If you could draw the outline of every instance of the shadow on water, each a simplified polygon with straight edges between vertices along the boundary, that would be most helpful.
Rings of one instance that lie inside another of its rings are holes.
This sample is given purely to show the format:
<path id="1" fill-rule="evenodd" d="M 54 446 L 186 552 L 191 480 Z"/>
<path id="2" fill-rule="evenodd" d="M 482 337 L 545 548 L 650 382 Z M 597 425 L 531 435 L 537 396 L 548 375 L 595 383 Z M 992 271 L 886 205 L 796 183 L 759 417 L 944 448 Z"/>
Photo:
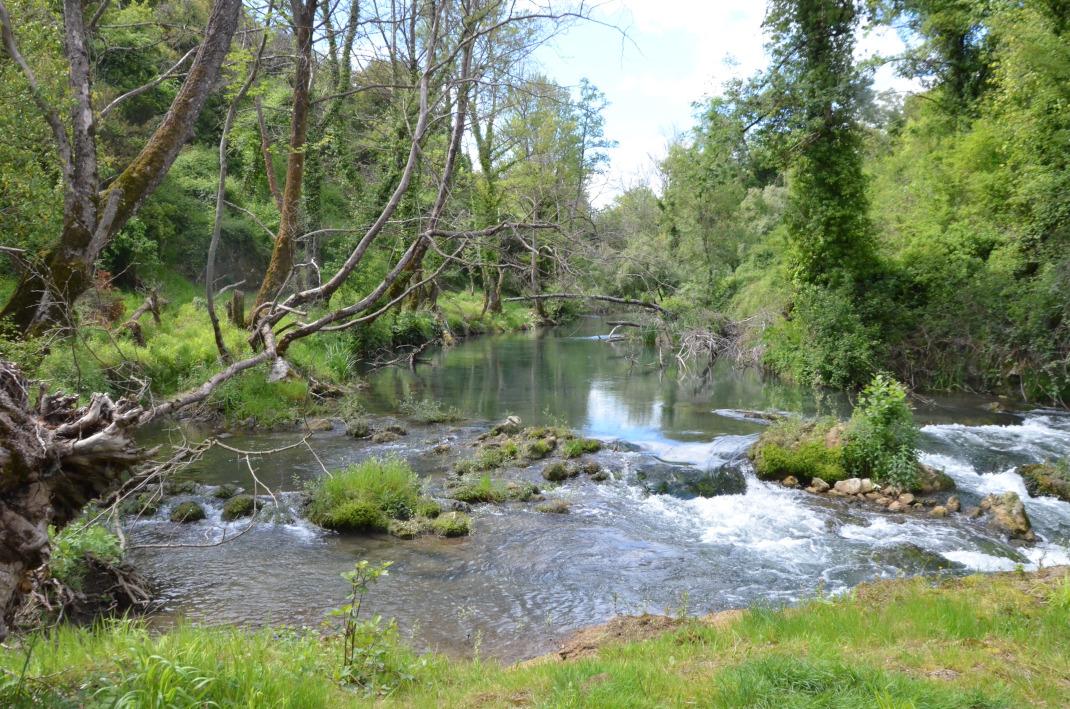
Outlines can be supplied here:
<path id="1" fill-rule="evenodd" d="M 788 603 L 820 591 L 836 593 L 869 579 L 920 573 L 958 573 L 1070 562 L 1070 504 L 1028 497 L 1014 466 L 1070 454 L 1070 417 L 1045 411 L 1013 416 L 988 412 L 976 398 L 940 398 L 919 409 L 925 459 L 953 476 L 967 505 L 989 492 L 1013 489 L 1022 495 L 1042 541 L 1033 547 L 1014 548 L 970 521 L 893 515 L 841 504 L 754 480 L 741 456 L 764 426 L 743 412 L 845 413 L 849 403 L 718 364 L 706 382 L 658 368 L 654 350 L 597 338 L 610 328 L 596 318 L 570 326 L 517 335 L 476 338 L 432 355 L 414 371 L 394 367 L 369 374 L 366 399 L 372 411 L 393 412 L 405 397 L 437 399 L 479 422 L 518 414 L 527 424 L 561 422 L 601 439 L 629 441 L 639 452 L 598 454 L 599 460 L 616 474 L 608 483 L 572 482 L 547 493 L 572 503 L 569 515 L 538 514 L 529 503 L 475 509 L 473 536 L 458 540 L 423 538 L 414 541 L 325 533 L 297 518 L 257 526 L 237 540 L 215 548 L 138 549 L 135 556 L 166 591 L 170 615 L 183 615 L 197 622 L 317 625 L 346 592 L 339 574 L 361 558 L 395 561 L 391 574 L 371 594 L 374 612 L 394 617 L 418 645 L 458 654 L 485 653 L 512 660 L 545 652 L 571 631 L 623 612 L 708 612 L 755 602 Z M 430 452 L 434 445 L 471 438 L 477 424 L 417 426 L 396 444 L 375 445 L 351 439 L 339 431 L 317 434 L 310 442 L 329 469 L 373 455 L 395 454 L 408 458 L 423 476 L 443 475 L 447 463 Z M 745 494 L 687 500 L 646 493 L 634 484 L 634 466 L 649 456 L 707 467 L 742 465 L 749 485 Z M 202 543 L 219 535 L 219 503 L 209 500 L 209 520 L 193 525 L 171 525 L 165 515 L 135 523 L 130 535 L 138 543 Z M 323 472 L 318 462 L 301 447 L 258 460 L 258 476 L 274 489 L 295 490 Z M 248 471 L 235 454 L 216 449 L 196 465 L 192 475 L 206 484 L 249 484 Z M 273 448 L 297 438 L 295 434 L 236 435 L 230 442 L 251 449 Z"/>

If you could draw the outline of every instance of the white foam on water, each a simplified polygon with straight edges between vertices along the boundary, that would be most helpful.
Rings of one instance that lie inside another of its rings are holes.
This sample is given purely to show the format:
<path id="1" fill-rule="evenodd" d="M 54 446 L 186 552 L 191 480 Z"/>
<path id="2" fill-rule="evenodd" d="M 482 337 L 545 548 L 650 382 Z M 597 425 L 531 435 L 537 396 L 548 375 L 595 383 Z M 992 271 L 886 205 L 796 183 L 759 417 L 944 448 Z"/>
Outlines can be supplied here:
<path id="1" fill-rule="evenodd" d="M 956 550 L 940 552 L 943 557 L 953 562 L 961 564 L 971 571 L 988 572 L 1011 571 L 1018 567 L 1018 563 L 1011 559 L 995 556 L 972 550 Z"/>
<path id="2" fill-rule="evenodd" d="M 709 442 L 679 442 L 668 440 L 658 440 L 634 441 L 646 451 L 666 462 L 691 464 L 705 468 L 712 468 L 740 457 L 757 439 L 757 434 L 750 435 L 722 435 Z"/>
<path id="3" fill-rule="evenodd" d="M 950 424 L 930 425 L 922 427 L 923 433 L 958 447 L 983 449 L 1021 454 L 1034 458 L 1039 462 L 1051 457 L 1065 457 L 1070 451 L 1070 417 L 1041 413 L 1031 413 L 1019 424 L 970 426 L 963 424 Z"/>

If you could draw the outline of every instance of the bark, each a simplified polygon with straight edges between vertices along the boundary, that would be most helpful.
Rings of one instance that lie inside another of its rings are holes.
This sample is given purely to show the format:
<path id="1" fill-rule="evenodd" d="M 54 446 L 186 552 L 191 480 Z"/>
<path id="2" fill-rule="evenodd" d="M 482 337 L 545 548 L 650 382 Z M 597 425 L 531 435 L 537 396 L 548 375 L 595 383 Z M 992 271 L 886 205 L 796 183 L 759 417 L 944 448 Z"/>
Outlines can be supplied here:
<path id="1" fill-rule="evenodd" d="M 160 298 L 157 291 L 153 290 L 146 298 L 146 300 L 136 309 L 128 320 L 124 323 L 122 327 L 130 332 L 132 339 L 140 346 L 144 346 L 145 342 L 144 335 L 139 322 L 140 318 L 147 313 L 151 313 L 154 321 L 158 326 L 161 322 L 160 309 L 169 302 L 166 299 Z"/>
<path id="2" fill-rule="evenodd" d="M 269 188 L 276 205 L 281 213 L 283 202 L 283 196 L 278 184 L 278 181 L 274 166 L 270 138 L 268 134 L 261 101 L 257 96 L 255 102 L 260 139 L 260 146 Z"/>
<path id="3" fill-rule="evenodd" d="M 112 401 L 107 395 L 95 394 L 86 406 L 78 407 L 76 396 L 49 395 L 42 390 L 35 405 L 30 398 L 30 384 L 13 364 L 0 361 L 0 639 L 7 635 L 9 619 L 28 586 L 28 574 L 49 559 L 48 525 L 62 526 L 78 515 L 89 500 L 99 497 L 119 483 L 128 469 L 146 458 L 148 453 L 134 444 L 132 437 L 141 408 L 130 400 Z"/>
<path id="4" fill-rule="evenodd" d="M 192 132 L 193 126 L 217 80 L 237 24 L 242 0 L 217 0 L 213 7 L 203 41 L 187 77 L 161 123 L 135 160 L 101 194 L 96 157 L 95 119 L 91 104 L 91 76 L 82 6 L 78 0 L 64 0 L 65 47 L 74 102 L 70 121 L 69 164 L 64 165 L 64 215 L 62 231 L 56 245 L 25 274 L 0 316 L 10 318 L 23 335 L 34 335 L 55 324 L 69 321 L 70 306 L 92 283 L 92 268 L 101 251 L 159 185 Z M 64 143 L 57 135 L 57 146 L 63 160 Z M 10 34 L 5 27 L 5 45 Z"/>
<path id="5" fill-rule="evenodd" d="M 310 104 L 313 41 L 312 32 L 317 0 L 291 0 L 292 14 L 298 59 L 294 75 L 293 102 L 287 167 L 279 227 L 269 265 L 256 299 L 254 308 L 278 298 L 293 269 L 297 239 L 301 233 L 300 227 L 301 195 L 305 169 L 305 152 Z"/>

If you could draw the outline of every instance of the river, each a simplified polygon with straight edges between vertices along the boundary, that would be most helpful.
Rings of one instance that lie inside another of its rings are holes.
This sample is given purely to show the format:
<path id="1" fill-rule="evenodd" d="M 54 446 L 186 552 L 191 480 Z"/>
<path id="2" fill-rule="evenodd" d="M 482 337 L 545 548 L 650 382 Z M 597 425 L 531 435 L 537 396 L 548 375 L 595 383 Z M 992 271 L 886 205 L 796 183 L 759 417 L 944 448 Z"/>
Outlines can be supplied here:
<path id="1" fill-rule="evenodd" d="M 340 574 L 361 559 L 394 561 L 390 575 L 372 590 L 367 603 L 374 613 L 396 618 L 403 633 L 417 646 L 459 655 L 481 654 L 513 661 L 551 650 L 570 632 L 624 612 L 702 613 L 753 604 L 787 604 L 821 593 L 840 593 L 866 580 L 924 573 L 953 574 L 1070 563 L 1070 503 L 1027 496 L 1016 465 L 1070 457 L 1070 415 L 1050 410 L 993 413 L 987 399 L 942 396 L 917 406 L 923 461 L 952 475 L 967 506 L 990 492 L 1014 490 L 1022 497 L 1040 540 L 1034 546 L 1013 546 L 960 514 L 944 520 L 873 510 L 755 480 L 742 455 L 764 426 L 742 412 L 756 410 L 811 414 L 847 411 L 847 403 L 719 364 L 705 380 L 660 369 L 652 349 L 605 339 L 609 325 L 592 317 L 568 326 L 515 335 L 475 338 L 432 354 L 414 370 L 393 367 L 368 374 L 364 398 L 370 410 L 389 414 L 407 396 L 434 398 L 469 417 L 459 425 L 416 426 L 398 442 L 377 445 L 352 439 L 339 430 L 315 434 L 309 441 L 317 456 L 302 446 L 254 461 L 258 477 L 275 490 L 296 490 L 323 471 L 316 456 L 331 470 L 372 455 L 406 456 L 422 476 L 442 476 L 452 459 L 431 452 L 439 443 L 457 443 L 507 415 L 519 415 L 525 424 L 563 423 L 605 441 L 624 442 L 629 452 L 608 450 L 595 456 L 614 474 L 610 482 L 573 481 L 547 493 L 571 501 L 570 514 L 539 514 L 527 503 L 475 507 L 472 536 L 457 541 L 428 537 L 411 541 L 324 532 L 299 519 L 259 524 L 236 540 L 216 547 L 135 548 L 134 562 L 157 583 L 166 602 L 162 623 L 181 616 L 195 623 L 318 626 L 347 593 Z M 748 479 L 746 494 L 689 499 L 646 493 L 634 480 L 634 467 L 653 458 L 701 466 L 740 465 Z M 166 512 L 131 524 L 131 543 L 196 545 L 217 540 L 223 528 L 218 501 L 211 502 L 207 521 L 179 526 L 166 521 Z M 202 483 L 251 485 L 248 470 L 236 454 L 215 448 L 189 473 Z M 237 434 L 226 443 L 246 449 L 273 449 L 301 438 L 295 433 Z M 241 521 L 229 525 L 229 535 L 246 525 Z M 189 435 L 177 429 L 160 435 Z"/>

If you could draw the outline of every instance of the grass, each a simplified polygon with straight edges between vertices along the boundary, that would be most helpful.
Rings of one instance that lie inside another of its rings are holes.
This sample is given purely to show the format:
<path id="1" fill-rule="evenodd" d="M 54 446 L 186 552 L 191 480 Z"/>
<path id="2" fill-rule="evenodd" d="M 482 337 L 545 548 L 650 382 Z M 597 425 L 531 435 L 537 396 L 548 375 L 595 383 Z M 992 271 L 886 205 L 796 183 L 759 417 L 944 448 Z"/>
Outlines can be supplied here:
<path id="1" fill-rule="evenodd" d="M 654 625 L 665 630 L 599 641 L 597 650 L 566 662 L 554 657 L 507 667 L 490 660 L 451 661 L 437 656 L 419 656 L 403 647 L 390 632 L 360 639 L 377 677 L 360 688 L 337 683 L 338 639 L 284 630 L 179 627 L 159 636 L 134 623 L 122 622 L 89 629 L 58 628 L 47 639 L 14 641 L 0 648 L 0 702 L 10 706 L 114 705 L 139 706 L 364 706 L 371 690 L 380 695 L 379 704 L 400 706 L 707 707 L 922 707 L 971 708 L 1064 707 L 1070 702 L 1070 644 L 1065 640 L 1070 616 L 1070 578 L 1065 568 L 1033 574 L 1017 573 L 975 576 L 938 583 L 921 578 L 873 583 L 839 599 L 818 598 L 790 609 L 756 608 L 716 622 L 692 617 Z M 26 647 L 35 646 L 27 663 Z"/>
<path id="2" fill-rule="evenodd" d="M 515 332 L 532 328 L 535 323 L 534 311 L 528 306 L 518 303 L 503 303 L 502 313 L 483 313 L 483 293 L 454 292 L 441 296 L 438 304 L 444 315 L 448 326 L 455 335 L 467 336 L 477 334 L 485 334 Z"/>
<path id="3" fill-rule="evenodd" d="M 122 560 L 123 552 L 119 538 L 110 530 L 100 524 L 86 524 L 87 515 L 81 520 L 71 523 L 57 533 L 54 528 L 50 528 L 51 544 L 51 559 L 49 567 L 53 576 L 74 590 L 81 590 L 88 568 L 86 555 L 91 554 L 104 561 L 116 564 Z"/>
<path id="4" fill-rule="evenodd" d="M 462 419 L 460 412 L 455 407 L 447 407 L 440 402 L 430 399 L 420 399 L 410 396 L 401 402 L 399 408 L 402 415 L 411 420 L 421 424 L 449 423 L 456 422 Z"/>
<path id="5" fill-rule="evenodd" d="M 595 453 L 601 450 L 602 446 L 601 442 L 597 439 L 579 438 L 575 438 L 564 441 L 561 451 L 564 458 L 575 458 L 590 453 Z"/>
<path id="6" fill-rule="evenodd" d="M 815 476 L 830 484 L 848 478 L 848 473 L 844 466 L 842 446 L 826 444 L 826 437 L 837 422 L 833 419 L 823 419 L 816 421 L 803 421 L 795 419 L 788 419 L 775 423 L 765 430 L 749 452 L 758 477 L 765 480 L 781 480 L 791 475 L 806 485 Z"/>

